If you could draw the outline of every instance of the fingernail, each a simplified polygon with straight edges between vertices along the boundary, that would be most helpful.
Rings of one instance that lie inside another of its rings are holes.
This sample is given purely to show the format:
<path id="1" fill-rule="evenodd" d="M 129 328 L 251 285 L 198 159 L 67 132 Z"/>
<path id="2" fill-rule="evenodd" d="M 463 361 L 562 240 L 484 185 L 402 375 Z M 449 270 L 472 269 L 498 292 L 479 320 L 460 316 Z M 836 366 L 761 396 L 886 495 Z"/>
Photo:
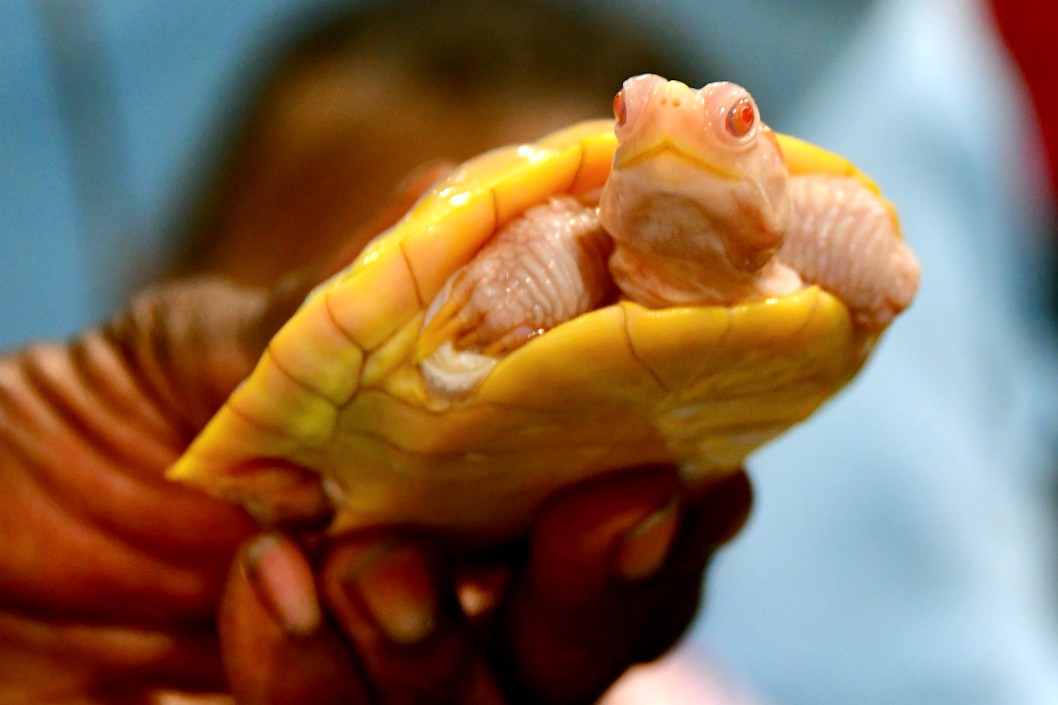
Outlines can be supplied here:
<path id="1" fill-rule="evenodd" d="M 673 541 L 678 524 L 679 502 L 677 497 L 673 497 L 665 506 L 653 512 L 625 533 L 617 546 L 614 557 L 614 572 L 622 579 L 631 582 L 647 578 L 655 574 L 664 563 Z"/>
<path id="2" fill-rule="evenodd" d="M 249 580 L 282 629 L 289 634 L 300 636 L 310 635 L 319 628 L 322 618 L 321 611 L 316 595 L 313 576 L 299 556 L 296 547 L 269 533 L 254 541 L 246 551 L 244 565 Z"/>
<path id="3" fill-rule="evenodd" d="M 438 609 L 438 599 L 431 573 L 420 553 L 410 546 L 394 542 L 388 542 L 379 545 L 354 566 L 349 578 L 361 602 L 379 627 L 393 643 L 404 645 L 418 643 L 430 635 L 436 628 Z"/>

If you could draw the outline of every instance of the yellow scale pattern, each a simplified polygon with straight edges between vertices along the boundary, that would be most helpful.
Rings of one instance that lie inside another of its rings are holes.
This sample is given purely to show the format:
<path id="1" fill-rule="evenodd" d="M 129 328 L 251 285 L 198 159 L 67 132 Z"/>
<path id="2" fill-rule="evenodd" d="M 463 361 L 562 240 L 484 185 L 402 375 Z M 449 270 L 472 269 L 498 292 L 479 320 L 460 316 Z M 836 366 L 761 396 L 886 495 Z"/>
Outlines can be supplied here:
<path id="1" fill-rule="evenodd" d="M 272 341 L 258 365 L 169 472 L 169 476 L 234 501 L 257 501 L 286 487 L 282 465 L 292 464 L 318 471 L 344 493 L 338 528 L 393 522 L 411 522 L 461 531 L 509 533 L 522 526 L 538 503 L 557 487 L 616 466 L 673 459 L 687 463 L 689 484 L 739 466 L 750 451 L 807 416 L 854 375 L 874 341 L 854 333 L 844 304 L 814 286 L 783 298 L 731 307 L 695 307 L 649 310 L 628 301 L 591 312 L 539 336 L 501 361 L 469 399 L 449 403 L 430 397 L 411 358 L 425 308 L 450 274 L 474 255 L 500 225 L 555 193 L 583 193 L 601 186 L 609 172 L 615 145 L 611 121 L 591 121 L 551 134 L 534 144 L 492 151 L 467 163 L 420 200 L 398 224 L 374 240 L 346 270 L 316 290 Z M 846 160 L 797 139 L 778 136 L 791 174 L 820 173 L 855 177 L 877 193 L 875 185 Z"/>

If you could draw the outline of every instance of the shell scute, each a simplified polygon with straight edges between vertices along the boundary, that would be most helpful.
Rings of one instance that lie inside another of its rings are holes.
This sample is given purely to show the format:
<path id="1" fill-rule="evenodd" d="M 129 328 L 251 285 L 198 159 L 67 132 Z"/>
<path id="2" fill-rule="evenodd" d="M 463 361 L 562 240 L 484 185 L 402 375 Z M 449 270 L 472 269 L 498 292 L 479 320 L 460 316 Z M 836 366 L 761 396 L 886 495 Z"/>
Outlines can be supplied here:
<path id="1" fill-rule="evenodd" d="M 237 413 L 249 422 L 292 440 L 299 445 L 317 447 L 324 444 L 333 435 L 338 415 L 338 408 L 327 399 L 303 384 L 276 363 L 267 349 L 249 379 L 240 386 L 229 400 L 228 405 Z"/>
<path id="2" fill-rule="evenodd" d="M 777 134 L 788 172 L 793 176 L 814 174 L 856 178 L 877 195 L 879 190 L 876 184 L 846 158 L 823 149 L 811 143 L 787 135 Z"/>
<path id="3" fill-rule="evenodd" d="M 492 193 L 480 189 L 472 191 L 463 191 L 450 197 L 449 208 L 430 213 L 429 221 L 424 217 L 404 224 L 407 234 L 401 244 L 413 274 L 421 301 L 430 301 L 436 295 L 452 272 L 470 260 L 491 236 L 495 228 L 495 210 Z"/>
<path id="4" fill-rule="evenodd" d="M 843 305 L 814 286 L 790 296 L 731 307 L 699 307 L 652 310 L 626 302 L 629 337 L 638 357 L 652 368 L 670 391 L 658 408 L 657 427 L 676 457 L 693 458 L 700 468 L 717 468 L 739 463 L 750 451 L 808 415 L 839 388 L 848 378 L 848 368 L 854 364 L 845 352 L 850 346 L 851 324 Z"/>
<path id="5" fill-rule="evenodd" d="M 208 487 L 212 494 L 234 501 L 241 501 L 255 492 L 256 488 L 274 484 L 270 479 L 259 477 L 260 473 L 250 475 L 239 471 L 250 459 L 267 458 L 290 458 L 300 455 L 301 445 L 295 438 L 274 431 L 245 416 L 231 404 L 227 402 L 200 433 L 195 442 L 166 472 L 168 478 Z M 246 449 L 253 449 L 251 454 Z"/>
<path id="6" fill-rule="evenodd" d="M 321 294 L 324 304 L 343 333 L 362 350 L 369 351 L 380 345 L 422 308 L 415 279 L 404 254 L 397 242 L 386 242 L 375 250 L 374 254 L 349 275 L 336 278 Z M 301 319 L 299 315 L 290 322 L 301 328 Z"/>
<path id="7" fill-rule="evenodd" d="M 596 120 L 582 123 L 551 133 L 540 140 L 539 144 L 557 149 L 566 149 L 572 144 L 579 145 L 580 162 L 573 179 L 567 190 L 572 194 L 577 195 L 601 188 L 610 172 L 612 159 L 617 144 L 612 120 Z"/>
<path id="8" fill-rule="evenodd" d="M 434 187 L 385 238 L 398 240 L 412 269 L 420 301 L 430 301 L 453 271 L 468 262 L 500 226 L 532 205 L 544 201 L 550 195 L 567 191 L 573 183 L 581 162 L 581 145 L 577 141 L 546 146 L 539 143 L 491 151 L 466 163 Z M 362 257 L 355 266 L 364 266 L 369 260 Z"/>
<path id="9" fill-rule="evenodd" d="M 544 201 L 550 195 L 567 191 L 572 184 L 581 160 L 580 147 L 576 145 L 569 149 L 557 150 L 536 145 L 524 145 L 513 151 L 522 163 L 507 170 L 503 177 L 492 180 L 492 190 L 494 197 L 497 227 L 507 222 L 531 206 Z"/>
<path id="10" fill-rule="evenodd" d="M 663 391 L 650 371 L 637 360 L 629 345 L 624 323 L 624 309 L 619 306 L 609 306 L 586 314 L 551 329 L 500 361 L 476 392 L 475 399 L 520 408 L 567 409 L 586 414 L 617 404 L 630 410 L 642 405 L 649 406 L 646 400 L 660 396 Z"/>
<path id="11" fill-rule="evenodd" d="M 306 307 L 299 315 L 299 325 L 286 326 L 279 331 L 269 344 L 270 353 L 278 365 L 304 385 L 336 406 L 341 406 L 347 403 L 358 387 L 364 354 L 339 327 L 331 316 L 328 306 L 315 305 Z"/>
<path id="12" fill-rule="evenodd" d="M 631 302 L 621 302 L 625 312 L 626 331 L 634 354 L 653 374 L 667 390 L 675 390 L 701 374 L 701 369 L 709 365 L 709 361 L 701 356 L 721 340 L 731 325 L 727 310 L 721 307 L 694 308 L 650 309 Z"/>

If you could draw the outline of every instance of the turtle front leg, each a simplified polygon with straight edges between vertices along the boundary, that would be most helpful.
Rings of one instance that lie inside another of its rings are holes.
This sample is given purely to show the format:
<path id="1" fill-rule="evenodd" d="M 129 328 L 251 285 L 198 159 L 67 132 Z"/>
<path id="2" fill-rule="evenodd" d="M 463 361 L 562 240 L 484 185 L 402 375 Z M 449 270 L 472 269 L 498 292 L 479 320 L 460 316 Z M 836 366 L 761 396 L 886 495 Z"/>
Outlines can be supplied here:
<path id="1" fill-rule="evenodd" d="M 918 285 L 919 266 L 914 255 L 900 237 L 895 214 L 883 198 L 854 178 L 822 175 L 797 176 L 790 179 L 791 219 L 785 242 L 778 255 L 781 261 L 796 270 L 808 282 L 817 284 L 842 300 L 852 312 L 854 322 L 866 333 L 879 332 L 899 313 L 910 304 Z"/>
<path id="2" fill-rule="evenodd" d="M 609 236 L 600 225 L 596 207 L 564 195 L 530 209 L 500 230 L 473 260 L 452 276 L 430 307 L 416 349 L 428 387 L 444 397 L 461 396 L 475 387 L 487 373 L 496 358 L 515 350 L 541 333 L 596 308 L 612 295 L 613 287 L 607 264 L 613 247 Z M 468 366 L 476 371 L 467 376 Z"/>

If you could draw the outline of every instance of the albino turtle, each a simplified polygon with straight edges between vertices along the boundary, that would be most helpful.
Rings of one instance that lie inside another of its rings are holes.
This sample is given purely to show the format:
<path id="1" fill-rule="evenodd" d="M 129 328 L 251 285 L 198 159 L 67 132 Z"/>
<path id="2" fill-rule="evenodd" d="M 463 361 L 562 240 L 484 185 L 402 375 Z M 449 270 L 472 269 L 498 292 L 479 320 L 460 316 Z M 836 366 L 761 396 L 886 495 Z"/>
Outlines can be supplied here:
<path id="1" fill-rule="evenodd" d="M 699 90 L 655 76 L 629 78 L 614 102 L 615 120 L 576 124 L 531 144 L 491 151 L 463 165 L 424 196 L 400 222 L 374 240 L 350 266 L 317 288 L 273 339 L 259 363 L 169 472 L 169 476 L 244 505 L 266 522 L 303 500 L 306 471 L 313 472 L 338 516 L 337 528 L 387 523 L 410 523 L 487 536 L 507 535 L 524 526 L 536 506 L 558 487 L 610 469 L 658 461 L 679 461 L 690 486 L 740 467 L 749 452 L 806 417 L 853 376 L 892 317 L 911 302 L 918 280 L 918 264 L 901 239 L 895 213 L 873 183 L 844 159 L 767 128 L 747 91 L 731 83 L 712 83 Z"/>

